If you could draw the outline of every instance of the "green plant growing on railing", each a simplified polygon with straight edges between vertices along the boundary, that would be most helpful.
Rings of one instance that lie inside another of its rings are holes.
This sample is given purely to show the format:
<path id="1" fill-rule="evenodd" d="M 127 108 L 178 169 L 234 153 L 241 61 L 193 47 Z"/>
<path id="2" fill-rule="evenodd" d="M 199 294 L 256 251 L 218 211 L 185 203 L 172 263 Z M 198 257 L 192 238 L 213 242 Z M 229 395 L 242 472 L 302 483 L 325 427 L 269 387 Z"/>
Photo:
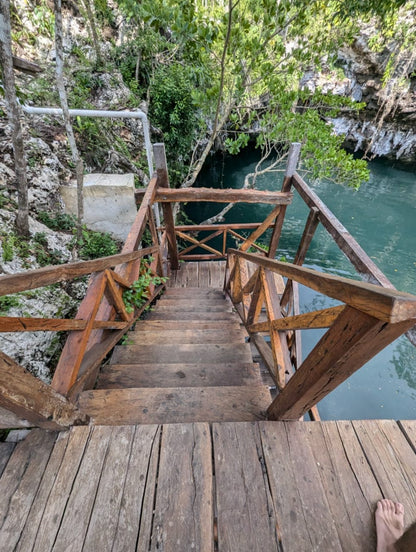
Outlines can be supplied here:
<path id="1" fill-rule="evenodd" d="M 133 312 L 135 308 L 141 308 L 149 298 L 150 290 L 150 285 L 160 285 L 166 283 L 167 279 L 166 277 L 155 275 L 150 268 L 150 263 L 154 260 L 151 256 L 147 261 L 142 258 L 140 270 L 140 275 L 138 279 L 132 283 L 131 287 L 123 293 L 123 298 L 127 313 Z"/>

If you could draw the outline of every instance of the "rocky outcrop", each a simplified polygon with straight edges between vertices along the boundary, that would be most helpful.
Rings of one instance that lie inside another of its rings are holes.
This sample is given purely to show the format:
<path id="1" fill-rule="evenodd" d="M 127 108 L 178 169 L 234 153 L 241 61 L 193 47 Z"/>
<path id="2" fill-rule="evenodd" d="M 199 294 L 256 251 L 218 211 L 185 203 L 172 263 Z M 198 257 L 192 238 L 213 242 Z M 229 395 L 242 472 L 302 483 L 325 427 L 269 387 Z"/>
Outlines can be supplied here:
<path id="1" fill-rule="evenodd" d="M 310 71 L 305 74 L 300 84 L 312 91 L 319 87 L 324 91 L 350 98 L 357 102 L 365 102 L 365 108 L 359 112 L 349 111 L 334 119 L 330 119 L 337 134 L 345 136 L 345 146 L 353 151 L 366 150 L 372 155 L 386 157 L 408 162 L 416 162 L 416 78 L 410 78 L 408 88 L 401 90 L 399 94 L 393 91 L 394 97 L 390 98 L 383 87 L 382 78 L 392 50 L 386 48 L 380 52 L 373 51 L 368 44 L 375 31 L 370 25 L 363 28 L 359 36 L 349 45 L 339 50 L 337 64 L 345 74 L 341 77 L 330 71 L 318 74 Z M 392 109 L 385 112 L 380 125 L 381 112 L 386 98 L 392 100 Z M 409 76 L 415 70 L 416 66 L 409 69 Z"/>

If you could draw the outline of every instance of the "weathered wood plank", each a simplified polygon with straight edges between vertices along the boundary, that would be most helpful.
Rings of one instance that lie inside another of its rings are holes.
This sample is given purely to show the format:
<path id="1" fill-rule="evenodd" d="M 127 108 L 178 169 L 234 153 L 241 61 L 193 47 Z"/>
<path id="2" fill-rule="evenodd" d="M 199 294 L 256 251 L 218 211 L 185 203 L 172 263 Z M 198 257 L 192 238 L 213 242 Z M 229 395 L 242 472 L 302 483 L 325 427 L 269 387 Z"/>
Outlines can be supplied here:
<path id="1" fill-rule="evenodd" d="M 84 330 L 88 322 L 87 320 L 73 319 L 60 319 L 13 317 L 0 317 L 0 332 L 13 332 L 36 331 L 59 331 Z M 120 329 L 125 326 L 125 322 L 111 321 L 93 321 L 93 328 L 110 329 Z"/>
<path id="2" fill-rule="evenodd" d="M 224 301 L 220 304 L 207 304 L 201 301 L 199 304 L 166 304 L 165 302 L 161 302 L 156 306 L 157 312 L 164 313 L 178 313 L 179 317 L 183 313 L 187 313 L 191 312 L 200 313 L 208 312 L 215 313 L 228 313 L 232 312 L 232 304 Z"/>
<path id="3" fill-rule="evenodd" d="M 270 191 L 265 191 L 253 189 L 226 189 L 206 188 L 200 187 L 196 188 L 190 187 L 191 188 L 169 189 L 158 189 L 154 200 L 163 204 L 175 202 L 197 202 L 204 201 L 224 203 L 240 203 L 238 202 L 248 203 L 279 204 L 286 205 L 291 203 L 293 197 L 293 193 L 286 193 Z M 138 190 L 135 192 L 136 202 L 139 202 L 143 196 L 143 190 Z"/>
<path id="4" fill-rule="evenodd" d="M 55 283 L 74 279 L 84 275 L 90 274 L 104 270 L 142 257 L 158 250 L 156 246 L 136 251 L 131 251 L 103 258 L 86 261 L 82 261 L 49 267 L 45 267 L 31 270 L 16 274 L 0 276 L 0 296 L 37 288 Z"/>
<path id="5" fill-rule="evenodd" d="M 53 545 L 62 520 L 70 493 L 77 475 L 78 469 L 84 454 L 84 450 L 90 434 L 90 427 L 80 426 L 71 429 L 68 442 L 63 459 L 48 497 L 36 535 L 33 552 L 44 552 L 52 550 Z M 75 532 L 78 528 L 73 528 Z"/>
<path id="6" fill-rule="evenodd" d="M 292 264 L 279 261 L 239 251 L 234 249 L 229 249 L 231 254 L 236 254 L 265 268 L 297 281 L 314 290 L 345 303 L 381 320 L 396 323 L 407 319 L 416 318 L 416 296 L 393 289 L 388 289 L 369 283 L 356 281 L 339 276 L 335 276 Z"/>
<path id="7" fill-rule="evenodd" d="M 305 226 L 299 246 L 294 259 L 294 264 L 298 265 L 302 265 L 306 257 L 306 254 L 309 248 L 316 230 L 319 223 L 318 214 L 318 209 L 313 206 L 310 210 Z M 292 280 L 288 280 L 285 287 L 281 300 L 281 307 L 284 308 L 290 301 L 292 294 Z"/>
<path id="8" fill-rule="evenodd" d="M 179 330 L 177 329 L 165 329 L 162 336 L 159 331 L 146 330 L 130 332 L 128 336 L 127 344 L 131 344 L 156 345 L 161 343 L 168 344 L 178 343 L 181 344 L 192 344 L 235 343 L 245 343 L 245 338 L 244 333 L 240 330 L 231 330 L 226 332 L 216 329 L 204 329 L 206 330 L 194 329 Z"/>
<path id="9" fill-rule="evenodd" d="M 0 480 L 0 539 L 2 550 L 8 551 L 14 550 L 22 531 L 34 499 L 56 438 L 56 434 L 37 429 L 31 431 L 25 439 L 17 444 Z"/>
<path id="10" fill-rule="evenodd" d="M 219 386 L 262 385 L 258 367 L 252 363 L 237 362 L 239 363 L 203 364 L 181 364 L 123 365 L 113 364 L 108 367 L 100 374 L 96 389 L 112 389 L 148 387 L 188 387 Z"/>
<path id="11" fill-rule="evenodd" d="M 34 545 L 40 523 L 52 489 L 62 462 L 69 440 L 70 432 L 60 432 L 58 436 L 47 465 L 43 474 L 41 482 L 32 505 L 25 525 L 20 536 L 15 552 L 25 552 L 32 549 Z"/>
<path id="12" fill-rule="evenodd" d="M 249 347 L 245 344 L 236 343 L 226 344 L 179 344 L 168 345 L 164 344 L 157 347 L 142 345 L 117 346 L 114 350 L 110 364 L 153 364 L 162 363 L 168 364 L 175 363 L 212 363 L 216 362 L 220 363 L 231 362 L 251 362 L 251 353 Z"/>
<path id="13" fill-rule="evenodd" d="M 305 427 L 310 448 L 312 450 L 329 506 L 343 549 L 352 552 L 367 552 L 374 549 L 376 544 L 375 539 L 374 512 L 373 504 L 369 503 L 359 482 L 359 475 L 355 473 L 346 453 L 346 449 L 349 448 L 351 439 L 357 440 L 353 429 L 348 433 L 349 439 L 342 440 L 339 433 L 336 422 L 325 422 L 321 423 L 306 423 Z M 378 484 L 373 478 L 373 484 L 376 489 Z M 354 447 L 359 446 L 358 441 Z M 349 422 L 343 422 L 344 426 Z"/>
<path id="14" fill-rule="evenodd" d="M 124 552 L 132 550 L 149 551 L 153 512 L 159 454 L 160 429 L 157 425 L 136 426 L 131 449 L 117 524 L 117 531 L 113 545 L 112 552 Z"/>
<path id="15" fill-rule="evenodd" d="M 280 550 L 276 532 L 277 518 L 272 503 L 267 481 L 263 475 L 263 455 L 258 430 L 255 424 L 213 424 L 213 441 L 215 465 L 216 493 L 218 516 L 218 550 L 225 551 L 246 550 L 252 552 L 276 551 Z"/>
<path id="16" fill-rule="evenodd" d="M 324 335 L 309 355 L 291 378 L 284 389 L 274 401 L 268 411 L 271 419 L 297 419 L 362 366 L 377 353 L 412 326 L 413 322 L 409 321 L 396 324 L 386 324 L 353 308 L 347 306 L 337 318 L 332 326 Z"/>
<path id="17" fill-rule="evenodd" d="M 403 432 L 414 451 L 416 454 L 416 421 L 414 420 L 402 420 L 398 422 L 399 426 Z"/>
<path id="18" fill-rule="evenodd" d="M 165 552 L 183 550 L 197 550 L 203 552 L 212 552 L 214 547 L 213 534 L 213 514 L 212 461 L 210 429 L 208 424 L 177 425 L 163 426 L 158 483 L 154 516 L 151 549 L 153 551 L 164 550 Z"/>
<path id="19" fill-rule="evenodd" d="M 80 409 L 92 415 L 96 424 L 114 425 L 127 424 L 181 423 L 200 422 L 243 421 L 253 421 L 265 419 L 265 411 L 270 401 L 270 394 L 268 388 L 264 386 L 231 386 L 227 387 L 188 388 L 140 389 L 118 389 L 86 391 L 81 394 L 79 400 Z"/>
<path id="20" fill-rule="evenodd" d="M 252 325 L 247 329 L 252 332 L 261 332 L 268 331 L 269 325 L 276 330 L 310 329 L 315 328 L 328 328 L 342 311 L 346 307 L 342 306 L 332 307 L 330 308 L 287 317 L 274 320 L 270 323 L 266 322 L 259 323 Z"/>
<path id="21" fill-rule="evenodd" d="M 270 422 L 261 424 L 260 431 L 267 471 L 274 505 L 279 523 L 279 527 L 282 537 L 282 546 L 285 551 L 292 552 L 314 550 L 342 551 L 343 547 L 340 542 L 336 528 L 336 521 L 332 518 L 330 508 L 321 481 L 316 463 L 306 435 L 306 424 L 297 423 L 291 424 L 275 424 Z"/>
<path id="22" fill-rule="evenodd" d="M 185 331 L 189 329 L 190 325 L 189 320 L 174 320 L 176 319 L 167 320 L 162 318 L 158 320 L 149 319 L 138 321 L 135 327 L 137 332 L 142 329 L 146 330 L 148 329 L 162 332 L 168 330 L 172 330 Z M 237 331 L 241 328 L 238 319 L 234 317 L 233 319 L 223 320 L 207 320 L 193 319 L 191 323 L 193 328 L 198 331 L 203 330 L 217 330 L 227 332 Z"/>
<path id="23" fill-rule="evenodd" d="M 162 207 L 167 240 L 170 263 L 172 270 L 177 270 L 179 267 L 178 252 L 175 233 L 175 224 L 172 206 L 169 204 L 164 203 Z M 157 187 L 156 194 L 169 192 L 169 181 L 164 144 L 158 143 L 160 144 L 154 144 L 153 151 L 157 176 Z"/>
<path id="24" fill-rule="evenodd" d="M 89 523 L 83 546 L 84 550 L 110 551 L 115 541 L 119 516 L 127 471 L 129 464 L 135 427 L 130 426 L 124 427 L 113 427 L 107 450 Z"/>
<path id="25" fill-rule="evenodd" d="M 372 283 L 378 283 L 386 287 L 394 287 L 391 283 L 359 245 L 352 236 L 323 202 L 309 187 L 299 174 L 295 172 L 292 182 L 301 197 L 310 208 L 317 208 L 319 212 L 319 220 L 333 238 L 340 248 L 360 274 L 364 274 L 371 277 Z"/>
<path id="26" fill-rule="evenodd" d="M 240 251 L 247 251 L 254 243 L 270 226 L 279 214 L 280 210 L 280 206 L 276 206 L 257 229 L 253 231 L 240 247 Z"/>
<path id="27" fill-rule="evenodd" d="M 0 405 L 7 410 L 11 411 L 18 417 L 28 421 L 35 426 L 43 427 L 49 429 L 61 429 L 79 421 L 85 421 L 85 419 L 73 404 L 49 386 L 34 376 L 8 356 L 0 352 Z"/>
<path id="28" fill-rule="evenodd" d="M 104 461 L 106 457 L 110 439 L 114 428 L 96 427 L 92 428 L 90 436 L 79 468 L 73 485 L 69 494 L 54 544 L 55 550 L 82 550 L 92 511 Z M 56 510 L 53 515 L 56 517 Z"/>
<path id="29" fill-rule="evenodd" d="M 15 447 L 15 443 L 7 442 L 0 442 L 0 478 L 2 474 Z"/>
<path id="30" fill-rule="evenodd" d="M 359 439 L 362 447 L 384 497 L 402 503 L 406 513 L 406 525 L 412 523 L 416 517 L 416 456 L 396 422 L 389 420 L 369 420 L 365 421 L 353 421 L 352 423 Z"/>
<path id="31" fill-rule="evenodd" d="M 201 321 L 218 320 L 218 322 L 229 321 L 237 321 L 235 313 L 229 312 L 185 312 L 181 313 L 164 311 L 166 312 L 159 312 L 157 311 L 151 312 L 147 315 L 146 321 L 149 320 L 155 321 L 156 320 L 169 320 L 188 321 L 199 320 Z M 193 324 L 193 322 L 189 322 L 188 326 L 189 328 L 189 324 Z"/>

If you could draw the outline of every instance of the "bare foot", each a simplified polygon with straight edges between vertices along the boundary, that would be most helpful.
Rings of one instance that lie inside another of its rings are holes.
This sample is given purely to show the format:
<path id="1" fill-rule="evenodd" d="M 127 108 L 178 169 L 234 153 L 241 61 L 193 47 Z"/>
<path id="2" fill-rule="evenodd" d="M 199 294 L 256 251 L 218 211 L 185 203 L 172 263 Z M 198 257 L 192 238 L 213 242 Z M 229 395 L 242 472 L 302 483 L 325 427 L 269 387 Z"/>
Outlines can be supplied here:
<path id="1" fill-rule="evenodd" d="M 375 514 L 377 541 L 377 552 L 394 552 L 395 548 L 394 545 L 399 538 L 403 535 L 404 529 L 404 508 L 402 504 L 394 502 L 388 499 L 383 499 L 378 502 Z"/>

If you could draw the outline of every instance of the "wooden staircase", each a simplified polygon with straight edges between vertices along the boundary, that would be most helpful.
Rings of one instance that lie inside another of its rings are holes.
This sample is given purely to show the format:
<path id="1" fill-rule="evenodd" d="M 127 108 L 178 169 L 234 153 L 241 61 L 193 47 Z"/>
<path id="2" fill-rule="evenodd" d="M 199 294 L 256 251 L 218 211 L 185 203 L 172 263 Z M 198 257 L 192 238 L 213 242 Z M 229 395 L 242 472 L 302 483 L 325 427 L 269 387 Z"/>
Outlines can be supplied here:
<path id="1" fill-rule="evenodd" d="M 250 346 L 246 341 L 246 332 L 240 325 L 238 316 L 233 310 L 230 302 L 219 288 L 188 288 L 168 288 L 146 320 L 138 321 L 134 330 L 128 334 L 127 344 L 115 347 L 110 364 L 102 369 L 95 389 L 83 392 L 79 400 L 79 407 L 91 416 L 94 423 L 102 425 L 238 421 L 251 421 L 265 419 L 267 409 L 272 401 L 268 387 L 262 383 L 259 366 L 253 362 Z"/>

